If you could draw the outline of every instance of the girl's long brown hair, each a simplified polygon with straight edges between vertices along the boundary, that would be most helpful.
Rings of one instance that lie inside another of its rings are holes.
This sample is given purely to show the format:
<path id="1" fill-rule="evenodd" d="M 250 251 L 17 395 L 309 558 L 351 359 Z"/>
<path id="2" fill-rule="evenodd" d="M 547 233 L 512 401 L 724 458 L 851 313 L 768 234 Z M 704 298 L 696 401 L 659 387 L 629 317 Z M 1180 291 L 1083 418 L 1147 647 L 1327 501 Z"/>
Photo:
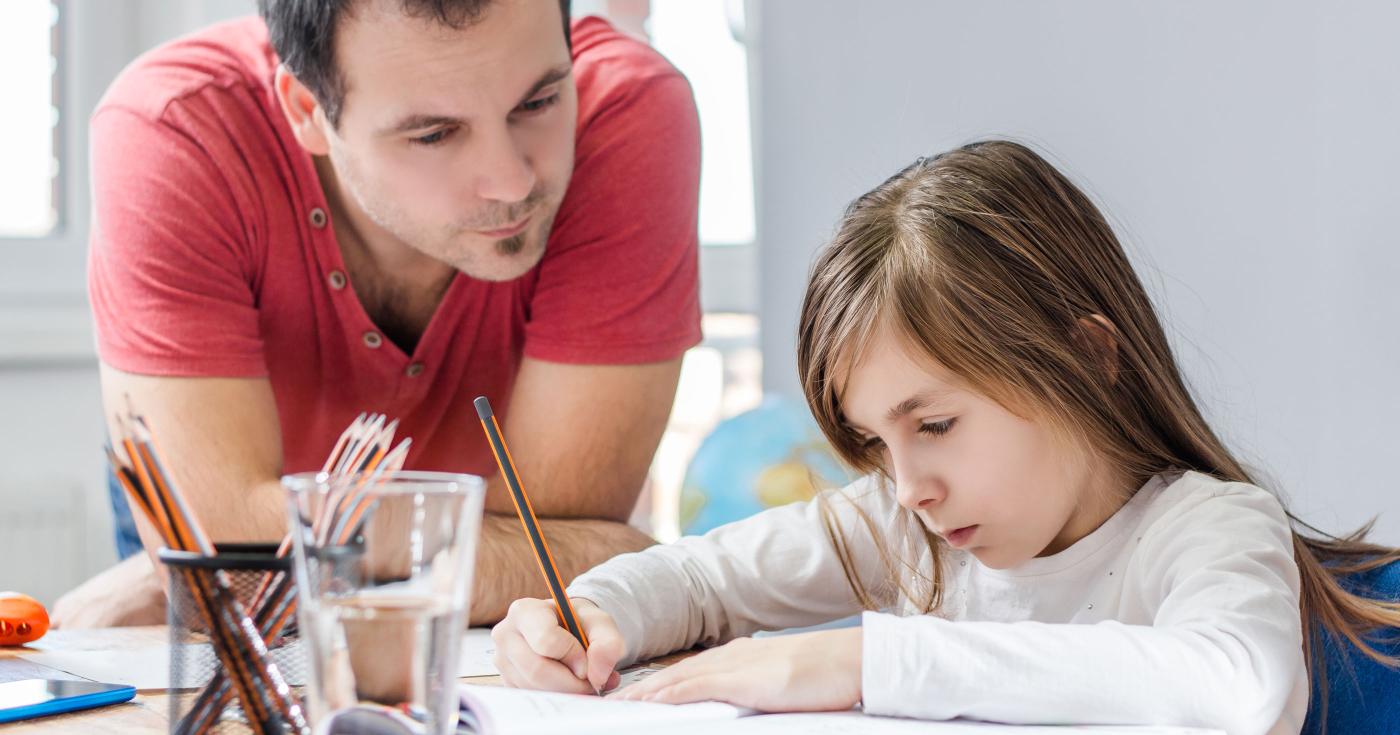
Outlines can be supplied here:
<path id="1" fill-rule="evenodd" d="M 1080 447 L 1089 447 L 1138 487 L 1156 473 L 1190 469 L 1225 480 L 1258 484 L 1205 422 L 1180 374 L 1155 311 L 1108 222 L 1086 196 L 1062 174 L 1030 149 L 1008 141 L 985 141 L 915 162 L 848 206 L 837 233 L 814 265 L 800 317 L 798 356 L 800 378 L 809 406 L 837 453 L 858 471 L 880 473 L 879 459 L 845 423 L 839 402 L 845 376 L 878 328 L 886 328 L 981 392 L 1009 407 L 1028 407 Z M 1345 537 L 1329 536 L 1291 516 L 1295 559 L 1300 573 L 1305 655 L 1325 692 L 1325 666 L 1319 655 L 1322 634 L 1346 640 L 1378 662 L 1400 667 L 1400 660 L 1376 650 L 1369 641 L 1377 630 L 1400 627 L 1400 602 L 1372 599 L 1342 586 L 1337 579 L 1400 561 L 1400 550 L 1363 541 L 1369 526 Z M 942 592 L 940 542 L 923 532 L 934 561 L 922 594 L 914 595 L 899 580 L 909 568 L 882 548 L 888 579 L 877 580 L 883 590 L 892 582 L 927 613 L 938 608 Z M 859 579 L 834 515 L 827 513 L 828 529 L 856 597 L 869 608 L 880 606 L 867 581 Z M 1085 348 L 1104 340 L 1086 339 L 1086 330 L 1105 329 L 1111 336 L 1109 350 Z"/>

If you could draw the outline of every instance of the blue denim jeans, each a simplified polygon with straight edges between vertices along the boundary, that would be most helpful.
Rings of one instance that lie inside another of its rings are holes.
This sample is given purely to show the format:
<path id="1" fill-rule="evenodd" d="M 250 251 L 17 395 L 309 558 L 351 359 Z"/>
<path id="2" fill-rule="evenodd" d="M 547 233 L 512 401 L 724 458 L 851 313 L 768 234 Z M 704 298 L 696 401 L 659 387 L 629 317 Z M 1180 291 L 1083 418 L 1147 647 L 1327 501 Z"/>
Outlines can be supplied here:
<path id="1" fill-rule="evenodd" d="M 107 480 L 110 503 L 113 511 L 114 525 L 114 537 L 118 558 L 125 559 L 141 551 L 143 547 L 137 532 L 135 522 L 123 490 L 120 485 L 113 470 L 107 467 Z"/>

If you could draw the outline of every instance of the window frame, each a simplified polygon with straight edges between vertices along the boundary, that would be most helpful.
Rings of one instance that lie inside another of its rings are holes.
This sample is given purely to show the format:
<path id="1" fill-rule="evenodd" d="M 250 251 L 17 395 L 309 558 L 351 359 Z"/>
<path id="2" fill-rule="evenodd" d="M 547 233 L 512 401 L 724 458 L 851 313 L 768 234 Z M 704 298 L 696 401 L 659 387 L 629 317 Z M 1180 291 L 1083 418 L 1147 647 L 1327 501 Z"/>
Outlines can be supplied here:
<path id="1" fill-rule="evenodd" d="M 95 356 L 86 298 L 86 259 L 90 214 L 87 119 L 112 80 L 133 55 L 136 34 L 132 17 L 121 3 L 84 3 L 80 13 L 74 3 L 57 0 L 58 12 L 55 81 L 58 93 L 54 101 L 60 112 L 55 134 L 60 168 L 54 184 L 59 193 L 55 226 L 48 234 L 36 237 L 0 237 L 0 256 L 7 266 L 0 270 L 0 363 L 14 363 L 91 361 Z"/>
<path id="2" fill-rule="evenodd" d="M 129 0 L 125 2 L 78 2 L 54 0 L 59 9 L 56 79 L 61 86 L 54 102 L 59 109 L 59 213 L 53 230 L 44 237 L 0 237 L 0 316 L 0 366 L 93 364 L 97 360 L 86 287 L 86 266 L 91 219 L 88 120 L 113 80 L 137 56 L 162 42 L 217 21 L 257 11 L 253 0 Z"/>

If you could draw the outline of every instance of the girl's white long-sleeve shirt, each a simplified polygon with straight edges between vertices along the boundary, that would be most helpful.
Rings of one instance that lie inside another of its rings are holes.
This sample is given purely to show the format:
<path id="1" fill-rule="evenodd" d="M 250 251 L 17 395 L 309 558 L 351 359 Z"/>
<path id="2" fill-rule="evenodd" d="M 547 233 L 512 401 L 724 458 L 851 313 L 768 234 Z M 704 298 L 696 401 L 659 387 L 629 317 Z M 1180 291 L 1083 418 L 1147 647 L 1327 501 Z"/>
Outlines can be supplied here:
<path id="1" fill-rule="evenodd" d="M 1012 723 L 1072 724 L 1152 724 L 1220 728 L 1232 735 L 1297 735 L 1309 700 L 1299 607 L 1299 581 L 1288 521 L 1276 498 L 1259 488 L 1190 472 L 1154 477 L 1101 527 L 1062 552 L 1001 571 L 983 566 L 969 553 L 943 549 L 943 604 L 932 614 L 921 614 L 888 578 L 874 535 L 927 579 L 933 557 L 890 491 L 870 477 L 826 497 L 862 580 L 889 600 L 892 613 L 863 613 L 862 704 L 867 713 L 930 719 L 972 718 Z M 699 645 L 711 646 L 758 631 L 807 626 L 848 616 L 861 611 L 826 529 L 819 501 L 772 509 L 705 534 L 614 558 L 574 580 L 569 595 L 589 599 L 614 617 L 628 647 L 623 665 Z"/>

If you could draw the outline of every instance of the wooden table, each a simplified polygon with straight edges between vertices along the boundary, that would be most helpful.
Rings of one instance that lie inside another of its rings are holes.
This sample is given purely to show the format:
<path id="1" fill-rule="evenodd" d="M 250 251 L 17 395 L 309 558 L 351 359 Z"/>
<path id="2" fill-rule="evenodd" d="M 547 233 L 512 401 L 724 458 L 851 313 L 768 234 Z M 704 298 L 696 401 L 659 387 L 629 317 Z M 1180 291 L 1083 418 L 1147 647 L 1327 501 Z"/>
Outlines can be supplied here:
<path id="1" fill-rule="evenodd" d="M 136 697 L 128 703 L 0 725 L 0 735 L 48 735 L 106 733 L 121 735 L 147 735 L 168 733 L 170 699 L 165 690 L 138 690 Z M 167 643 L 168 633 L 166 626 L 87 630 L 54 630 L 33 645 L 35 649 L 76 651 L 85 650 L 120 651 Z M 461 682 L 477 684 L 501 684 L 498 676 L 461 678 Z M 0 661 L 14 658 L 30 649 L 0 647 Z M 50 669 L 52 678 L 71 678 L 71 676 Z M 39 668 L 35 663 L 26 665 Z"/>

